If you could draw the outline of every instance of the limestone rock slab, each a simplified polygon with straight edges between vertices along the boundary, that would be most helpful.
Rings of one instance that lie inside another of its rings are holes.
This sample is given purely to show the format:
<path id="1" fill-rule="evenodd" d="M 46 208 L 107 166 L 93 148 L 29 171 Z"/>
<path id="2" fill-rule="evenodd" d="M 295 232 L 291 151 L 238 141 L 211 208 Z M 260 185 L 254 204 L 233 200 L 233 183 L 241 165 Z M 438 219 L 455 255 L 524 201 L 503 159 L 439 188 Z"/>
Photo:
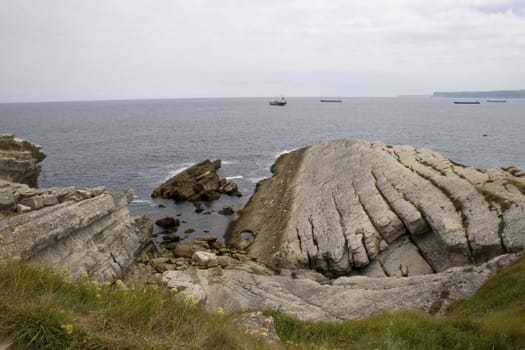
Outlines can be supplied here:
<path id="1" fill-rule="evenodd" d="M 230 228 L 227 237 L 230 244 L 242 246 L 242 232 L 250 232 L 256 237 L 246 249 L 261 262 L 275 269 L 314 269 L 330 277 L 358 274 L 388 275 L 398 271 L 409 276 L 444 271 L 450 267 L 482 263 L 502 254 L 522 250 L 525 246 L 525 182 L 517 167 L 482 169 L 466 166 L 450 160 L 429 149 L 406 146 L 396 146 L 362 140 L 336 140 L 297 150 L 280 157 L 272 168 L 273 176 L 259 183 L 254 194 Z M 380 258 L 390 257 L 395 262 L 401 258 L 410 256 L 410 265 L 388 267 Z M 401 240 L 410 244 L 395 244 Z"/>

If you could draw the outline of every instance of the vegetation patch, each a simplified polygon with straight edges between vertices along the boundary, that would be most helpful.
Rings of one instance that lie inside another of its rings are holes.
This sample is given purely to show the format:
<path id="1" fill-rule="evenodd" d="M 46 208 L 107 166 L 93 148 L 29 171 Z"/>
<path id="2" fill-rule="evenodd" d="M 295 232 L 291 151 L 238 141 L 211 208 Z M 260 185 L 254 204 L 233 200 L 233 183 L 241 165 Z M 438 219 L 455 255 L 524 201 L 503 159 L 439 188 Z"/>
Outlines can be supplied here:
<path id="1" fill-rule="evenodd" d="M 113 285 L 100 283 L 90 280 L 86 273 L 77 281 L 70 282 L 66 273 L 58 274 L 44 268 L 31 266 L 19 260 L 3 261 L 0 265 L 0 338 L 14 339 L 13 349 L 234 349 L 268 349 L 260 340 L 246 336 L 225 320 L 227 317 L 219 313 L 208 314 L 193 304 L 193 296 L 180 292 L 150 287 L 125 288 L 120 280 Z"/>
<path id="2" fill-rule="evenodd" d="M 500 195 L 489 190 L 485 188 L 477 186 L 476 188 L 479 193 L 483 195 L 486 201 L 492 204 L 493 203 L 498 204 L 501 209 L 502 212 L 504 212 L 510 208 L 512 204 L 513 203 Z"/>
<path id="3" fill-rule="evenodd" d="M 18 214 L 14 211 L 10 210 L 0 210 L 0 217 L 9 217 L 17 215 Z"/>

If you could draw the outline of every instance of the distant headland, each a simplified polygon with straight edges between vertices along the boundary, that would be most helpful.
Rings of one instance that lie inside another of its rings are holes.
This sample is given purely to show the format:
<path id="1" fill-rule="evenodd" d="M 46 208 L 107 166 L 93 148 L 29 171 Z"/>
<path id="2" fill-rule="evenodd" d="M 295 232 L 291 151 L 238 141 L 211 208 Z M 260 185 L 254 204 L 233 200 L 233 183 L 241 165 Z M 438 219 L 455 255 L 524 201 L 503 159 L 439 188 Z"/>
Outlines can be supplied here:
<path id="1" fill-rule="evenodd" d="M 434 92 L 432 97 L 441 97 L 464 98 L 525 98 L 525 90 L 495 90 L 493 91 L 473 91 L 451 92 Z"/>

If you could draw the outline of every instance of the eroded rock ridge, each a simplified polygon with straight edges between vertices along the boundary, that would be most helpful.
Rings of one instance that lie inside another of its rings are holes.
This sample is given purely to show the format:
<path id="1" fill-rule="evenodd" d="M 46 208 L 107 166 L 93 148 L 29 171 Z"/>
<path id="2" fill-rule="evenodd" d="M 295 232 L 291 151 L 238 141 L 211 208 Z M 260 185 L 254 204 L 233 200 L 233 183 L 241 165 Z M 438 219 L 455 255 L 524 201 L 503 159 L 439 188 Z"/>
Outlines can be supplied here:
<path id="1" fill-rule="evenodd" d="M 230 243 L 245 248 L 262 262 L 272 267 L 293 269 L 310 268 L 333 277 L 354 274 L 361 274 L 374 277 L 422 275 L 444 271 L 450 267 L 482 263 L 503 254 L 522 250 L 525 246 L 525 173 L 513 165 L 500 168 L 480 169 L 458 164 L 429 149 L 406 146 L 393 146 L 360 140 L 337 140 L 295 151 L 280 158 L 273 167 L 274 176 L 260 183 L 256 192 L 229 231 Z M 254 242 L 244 242 L 242 232 L 251 232 L 255 237 Z"/>

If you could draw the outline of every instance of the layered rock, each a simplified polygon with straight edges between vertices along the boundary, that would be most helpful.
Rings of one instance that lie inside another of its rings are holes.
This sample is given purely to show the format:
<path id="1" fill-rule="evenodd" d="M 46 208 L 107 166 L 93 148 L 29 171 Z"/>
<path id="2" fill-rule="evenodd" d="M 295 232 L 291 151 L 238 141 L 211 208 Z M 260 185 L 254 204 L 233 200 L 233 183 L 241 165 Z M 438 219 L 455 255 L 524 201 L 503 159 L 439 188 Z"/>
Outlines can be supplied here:
<path id="1" fill-rule="evenodd" d="M 41 166 L 37 164 L 47 156 L 41 149 L 40 145 L 33 144 L 22 139 L 18 138 L 11 134 L 0 134 L 0 179 L 20 183 L 26 184 L 32 187 L 37 187 L 37 180 L 41 170 Z"/>
<path id="2" fill-rule="evenodd" d="M 435 314 L 443 314 L 449 305 L 458 300 L 470 297 L 482 284 L 502 267 L 507 265 L 517 257 L 512 254 L 507 254 L 493 259 L 479 266 L 455 267 L 436 274 L 405 277 L 376 278 L 360 276 L 341 277 L 330 282 L 319 282 L 308 273 L 294 272 L 290 275 L 275 275 L 252 263 L 225 269 L 218 267 L 207 269 L 191 268 L 187 270 L 163 272 L 162 279 L 169 287 L 191 294 L 196 302 L 211 312 L 221 308 L 228 313 L 249 309 L 276 310 L 302 320 L 340 320 L 357 319 L 381 313 L 408 310 L 420 310 Z"/>
<path id="3" fill-rule="evenodd" d="M 358 140 L 339 140 L 301 149 L 281 157 L 272 168 L 274 176 L 258 184 L 256 192 L 242 211 L 238 220 L 229 228 L 229 243 L 245 248 L 262 262 L 272 267 L 293 269 L 310 268 L 332 277 L 358 273 L 370 276 L 411 276 L 444 271 L 450 267 L 471 264 L 478 264 L 505 253 L 519 251 L 525 247 L 525 179 L 522 171 L 513 166 L 488 169 L 479 169 L 455 163 L 428 149 L 418 149 L 408 146 L 392 146 L 381 143 Z M 255 236 L 254 242 L 242 240 L 244 232 Z"/>
<path id="4" fill-rule="evenodd" d="M 206 160 L 198 163 L 176 175 L 165 182 L 155 189 L 151 195 L 154 198 L 158 197 L 165 198 L 170 198 L 181 201 L 188 200 L 193 202 L 208 201 L 219 199 L 221 193 L 240 196 L 238 189 L 236 184 L 225 179 L 220 179 L 216 172 L 221 166 L 221 160 L 212 161 Z"/>
<path id="5" fill-rule="evenodd" d="M 133 196 L 132 190 L 110 194 L 103 188 L 79 188 L 75 187 L 40 189 L 34 189 L 22 184 L 0 181 L 0 201 L 4 207 L 0 215 L 0 256 L 7 257 L 19 256 L 25 260 L 49 266 L 61 271 L 67 268 L 73 276 L 85 271 L 98 280 L 112 281 L 119 277 L 141 251 L 144 245 L 150 240 L 152 228 L 150 220 L 143 216 L 134 217 L 129 214 L 128 205 Z"/>

